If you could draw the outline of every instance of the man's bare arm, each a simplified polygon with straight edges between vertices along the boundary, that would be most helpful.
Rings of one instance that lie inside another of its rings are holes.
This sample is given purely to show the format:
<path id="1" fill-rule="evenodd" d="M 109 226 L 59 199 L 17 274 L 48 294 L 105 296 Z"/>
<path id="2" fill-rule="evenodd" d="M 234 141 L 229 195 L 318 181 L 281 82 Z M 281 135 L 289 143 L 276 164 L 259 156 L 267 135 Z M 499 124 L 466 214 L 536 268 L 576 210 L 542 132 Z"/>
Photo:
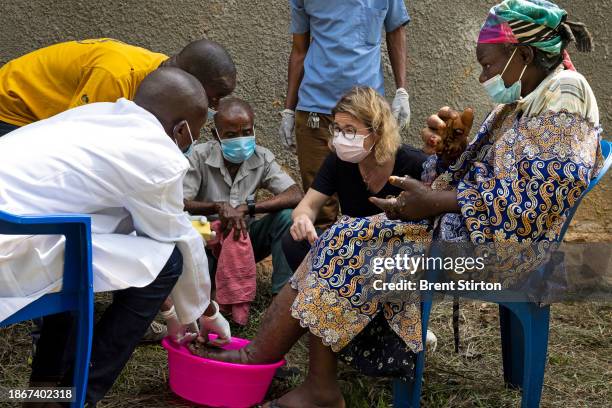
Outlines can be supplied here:
<path id="1" fill-rule="evenodd" d="M 396 88 L 405 88 L 406 84 L 406 75 L 407 57 L 406 44 L 405 27 L 400 25 L 397 29 L 386 34 L 387 47 L 396 86 Z"/>
<path id="2" fill-rule="evenodd" d="M 215 202 L 209 202 L 190 200 L 184 200 L 185 211 L 186 211 L 193 215 L 211 215 L 219 213 L 219 203 Z"/>
<path id="3" fill-rule="evenodd" d="M 267 213 L 276 212 L 285 209 L 291 209 L 296 207 L 303 197 L 303 194 L 297 184 L 294 184 L 281 193 L 269 199 L 255 203 L 255 213 Z"/>
<path id="4" fill-rule="evenodd" d="M 297 104 L 298 92 L 304 73 L 304 62 L 310 43 L 310 36 L 309 32 L 301 34 L 293 34 L 292 48 L 289 59 L 288 68 L 288 81 L 287 94 L 285 104 L 285 109 L 295 110 Z"/>

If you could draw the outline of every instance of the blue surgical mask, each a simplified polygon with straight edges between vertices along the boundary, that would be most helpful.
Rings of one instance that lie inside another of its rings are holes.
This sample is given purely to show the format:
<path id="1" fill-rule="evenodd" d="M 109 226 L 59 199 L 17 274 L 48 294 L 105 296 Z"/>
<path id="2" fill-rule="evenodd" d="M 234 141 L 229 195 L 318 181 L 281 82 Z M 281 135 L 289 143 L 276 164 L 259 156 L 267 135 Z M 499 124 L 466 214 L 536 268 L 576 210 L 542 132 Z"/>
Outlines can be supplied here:
<path id="1" fill-rule="evenodd" d="M 188 156 L 191 152 L 194 144 L 194 140 L 190 129 L 189 123 L 185 120 L 183 120 L 175 125 L 172 133 L 176 133 L 176 127 L 178 127 L 181 123 L 185 122 L 185 123 L 187 127 L 191 142 L 189 146 L 186 150 L 182 151 L 185 156 Z M 175 138 L 175 143 L 178 147 L 178 143 Z"/>
<path id="2" fill-rule="evenodd" d="M 227 139 L 219 139 L 223 156 L 228 161 L 235 164 L 239 164 L 249 159 L 254 154 L 256 145 L 254 134 L 253 136 L 246 136 Z M 217 136 L 218 138 L 218 131 L 215 129 Z"/>
<path id="3" fill-rule="evenodd" d="M 190 144 L 189 148 L 184 152 L 183 151 L 184 156 L 188 157 L 191 153 L 193 149 L 193 144 L 194 143 Z"/>
<path id="4" fill-rule="evenodd" d="M 209 107 L 207 114 L 207 119 L 212 122 L 214 120 L 214 116 L 217 112 L 214 109 L 210 108 Z"/>
<path id="5" fill-rule="evenodd" d="M 506 87 L 503 79 L 503 75 L 516 52 L 516 48 L 508 61 L 501 74 L 496 75 L 483 83 L 482 85 L 495 103 L 506 104 L 512 103 L 520 99 L 521 95 L 521 80 L 527 66 L 526 64 L 523 69 L 517 82 L 516 82 L 509 87 Z"/>

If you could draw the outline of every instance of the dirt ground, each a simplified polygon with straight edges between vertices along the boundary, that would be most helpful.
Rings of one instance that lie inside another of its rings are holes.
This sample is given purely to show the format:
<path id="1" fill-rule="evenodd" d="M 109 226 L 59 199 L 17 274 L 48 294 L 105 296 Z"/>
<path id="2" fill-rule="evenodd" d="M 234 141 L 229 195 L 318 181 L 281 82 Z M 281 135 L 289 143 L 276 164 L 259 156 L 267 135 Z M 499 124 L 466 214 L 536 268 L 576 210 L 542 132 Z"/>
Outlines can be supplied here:
<path id="1" fill-rule="evenodd" d="M 492 304 L 461 302 L 460 330 L 463 350 L 460 354 L 454 354 L 451 320 L 451 302 L 443 301 L 434 305 L 430 326 L 438 337 L 438 349 L 427 356 L 422 403 L 426 408 L 449 407 L 520 407 L 520 392 L 505 388 L 503 383 L 497 307 Z M 548 359 L 541 406 L 546 407 L 609 407 L 612 400 L 612 332 L 610 325 L 612 318 L 612 305 L 602 303 L 559 304 L 552 307 Z M 100 408 L 139 407 L 186 407 L 190 404 L 173 395 L 168 386 L 166 352 L 160 345 L 139 346 L 132 358 Z M 2 386 L 26 386 L 29 370 L 30 340 L 26 323 L 0 329 L 0 376 Z M 391 385 L 389 379 L 375 379 L 362 376 L 349 367 L 341 366 L 339 376 L 344 396 L 349 408 L 376 408 L 391 407 Z M 261 315 L 270 300 L 268 273 L 269 265 L 259 264 L 259 294 L 254 304 L 252 317 L 247 328 L 234 328 L 234 335 L 247 338 L 254 336 Z M 307 346 L 305 341 L 300 341 L 287 357 L 290 366 L 297 367 L 305 374 L 307 367 Z M 279 396 L 300 382 L 300 376 L 285 380 L 275 380 L 268 394 L 270 398 Z M 96 309 L 103 309 L 109 296 L 97 296 Z M 0 407 L 12 405 L 0 402 Z"/>

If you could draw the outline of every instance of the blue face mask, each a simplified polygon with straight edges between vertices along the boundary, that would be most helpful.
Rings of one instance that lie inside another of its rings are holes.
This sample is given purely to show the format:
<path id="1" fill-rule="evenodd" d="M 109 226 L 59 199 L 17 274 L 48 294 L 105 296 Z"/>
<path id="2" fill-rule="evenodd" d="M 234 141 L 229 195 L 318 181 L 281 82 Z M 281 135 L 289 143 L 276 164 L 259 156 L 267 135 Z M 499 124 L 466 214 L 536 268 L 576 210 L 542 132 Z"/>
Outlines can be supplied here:
<path id="1" fill-rule="evenodd" d="M 214 116 L 217 112 L 214 109 L 210 108 L 209 107 L 207 114 L 207 119 L 212 122 L 214 120 Z"/>
<path id="2" fill-rule="evenodd" d="M 254 153 L 256 144 L 254 135 L 252 136 L 246 136 L 220 140 L 223 157 L 231 163 L 237 164 L 241 163 L 249 159 Z M 218 138 L 218 131 L 215 129 L 217 136 Z"/>
<path id="3" fill-rule="evenodd" d="M 186 157 L 190 155 L 193 149 L 193 143 L 192 143 L 187 150 L 183 152 L 184 156 L 186 156 Z"/>
<path id="4" fill-rule="evenodd" d="M 499 74 L 482 83 L 482 85 L 494 102 L 501 104 L 507 104 L 512 103 L 520 99 L 521 95 L 521 80 L 527 66 L 526 64 L 523 69 L 517 82 L 516 82 L 509 87 L 506 87 L 503 79 L 503 75 L 513 57 L 516 52 L 516 48 L 506 64 L 501 74 Z"/>

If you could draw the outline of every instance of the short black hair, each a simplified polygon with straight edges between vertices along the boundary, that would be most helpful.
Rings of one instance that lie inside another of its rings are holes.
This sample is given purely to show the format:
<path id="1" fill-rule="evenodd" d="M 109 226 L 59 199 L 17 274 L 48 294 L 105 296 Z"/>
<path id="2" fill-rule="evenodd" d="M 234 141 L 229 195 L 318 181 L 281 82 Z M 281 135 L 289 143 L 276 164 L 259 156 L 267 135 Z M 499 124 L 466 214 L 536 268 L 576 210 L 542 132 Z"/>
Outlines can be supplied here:
<path id="1" fill-rule="evenodd" d="M 243 110 L 253 118 L 254 118 L 254 111 L 251 106 L 248 102 L 240 98 L 236 97 L 227 97 L 220 100 L 217 111 L 215 115 L 215 125 L 216 125 L 218 117 L 223 116 L 229 111 L 233 108 L 237 108 Z"/>
<path id="2" fill-rule="evenodd" d="M 171 133 L 171 127 L 180 119 L 195 120 L 205 118 L 208 108 L 208 100 L 203 86 L 195 77 L 183 70 L 172 67 L 161 67 L 148 74 L 140 84 L 134 98 L 136 104 L 153 114 L 161 123 L 167 133 Z"/>
<path id="3" fill-rule="evenodd" d="M 231 94 L 236 81 L 236 67 L 228 51 L 221 45 L 214 41 L 206 39 L 200 39 L 190 43 L 181 50 L 177 56 L 177 60 L 179 67 L 197 78 L 204 86 L 213 88 L 223 95 Z"/>

